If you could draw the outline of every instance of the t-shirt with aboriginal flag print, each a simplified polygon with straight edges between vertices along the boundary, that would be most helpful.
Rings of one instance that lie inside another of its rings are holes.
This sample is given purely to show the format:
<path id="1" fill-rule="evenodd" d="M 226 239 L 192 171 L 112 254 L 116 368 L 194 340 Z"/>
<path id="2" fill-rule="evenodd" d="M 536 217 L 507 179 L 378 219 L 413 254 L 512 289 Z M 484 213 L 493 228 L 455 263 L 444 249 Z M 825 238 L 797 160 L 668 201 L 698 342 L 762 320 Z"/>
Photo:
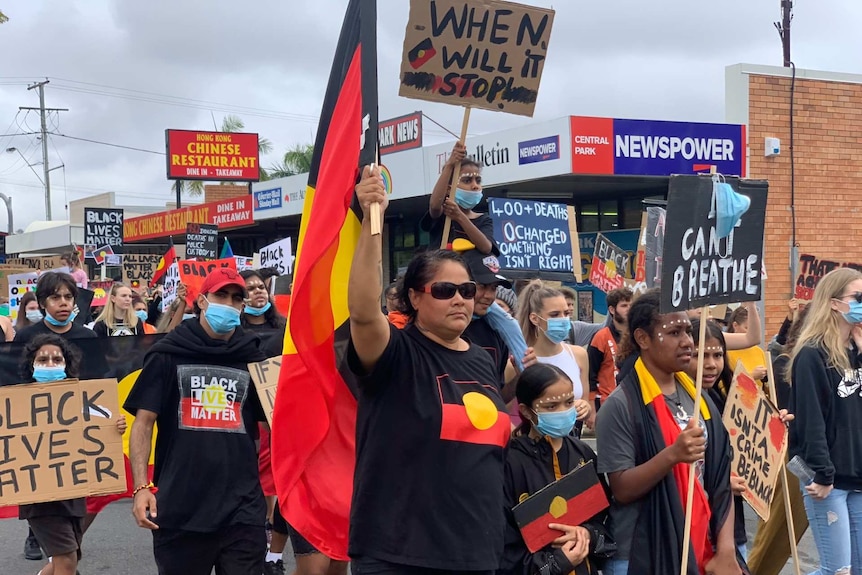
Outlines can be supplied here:
<path id="1" fill-rule="evenodd" d="M 349 554 L 404 565 L 454 571 L 496 570 L 502 553 L 505 527 L 503 481 L 503 454 L 510 435 L 510 421 L 498 389 L 499 376 L 487 351 L 472 344 L 467 351 L 453 351 L 426 338 L 413 323 L 401 331 L 390 325 L 390 342 L 372 372 L 365 375 L 351 341 L 348 358 L 351 369 L 360 376 L 356 437 L 357 455 L 351 516 Z"/>

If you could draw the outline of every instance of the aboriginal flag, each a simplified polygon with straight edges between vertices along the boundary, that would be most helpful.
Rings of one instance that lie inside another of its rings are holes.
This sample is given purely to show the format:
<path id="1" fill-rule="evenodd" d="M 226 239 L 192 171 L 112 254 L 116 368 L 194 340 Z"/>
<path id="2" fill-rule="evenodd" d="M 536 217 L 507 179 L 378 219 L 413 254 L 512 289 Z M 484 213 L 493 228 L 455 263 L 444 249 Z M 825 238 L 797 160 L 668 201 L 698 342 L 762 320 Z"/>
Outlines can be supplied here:
<path id="1" fill-rule="evenodd" d="M 336 560 L 347 560 L 349 517 L 355 459 L 356 398 L 344 357 L 348 338 L 347 286 L 350 268 L 360 229 L 360 211 L 353 192 L 362 166 L 376 162 L 378 128 L 377 104 L 376 0 L 350 0 L 336 51 L 320 117 L 302 215 L 284 353 L 273 415 L 272 462 L 280 508 L 290 525 L 322 553 Z"/>
<path id="2" fill-rule="evenodd" d="M 171 237 L 169 240 L 169 248 L 160 260 L 155 271 L 154 271 L 153 276 L 149 283 L 150 288 L 151 287 L 155 286 L 160 279 L 164 276 L 168 268 L 173 264 L 176 259 L 176 251 Z"/>
<path id="3" fill-rule="evenodd" d="M 592 462 L 585 464 L 534 494 L 513 508 L 513 513 L 524 540 L 531 553 L 535 553 L 549 544 L 561 535 L 560 531 L 551 530 L 548 526 L 551 522 L 566 525 L 581 525 L 610 505 Z"/>

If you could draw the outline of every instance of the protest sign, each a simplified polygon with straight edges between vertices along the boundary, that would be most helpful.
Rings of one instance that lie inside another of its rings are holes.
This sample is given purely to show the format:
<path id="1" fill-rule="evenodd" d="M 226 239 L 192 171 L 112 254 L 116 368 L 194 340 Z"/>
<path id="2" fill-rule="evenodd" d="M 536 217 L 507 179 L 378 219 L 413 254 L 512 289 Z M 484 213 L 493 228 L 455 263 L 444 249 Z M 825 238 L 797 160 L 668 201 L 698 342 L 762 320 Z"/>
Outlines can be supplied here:
<path id="1" fill-rule="evenodd" d="M 614 244 L 603 235 L 598 233 L 596 240 L 594 253 L 589 277 L 589 281 L 597 288 L 606 293 L 625 286 L 625 273 L 628 268 L 630 256 L 625 250 Z"/>
<path id="2" fill-rule="evenodd" d="M 126 253 L 123 257 L 123 275 L 124 279 L 130 282 L 138 282 L 145 284 L 151 280 L 162 256 L 158 254 Z"/>
<path id="3" fill-rule="evenodd" d="M 20 301 L 24 294 L 28 292 L 35 292 L 38 275 L 36 272 L 27 272 L 18 274 L 12 274 L 8 276 L 8 294 L 10 310 L 10 317 L 13 321 L 19 316 Z"/>
<path id="4" fill-rule="evenodd" d="M 102 281 L 89 281 L 89 288 L 93 293 L 93 298 L 90 306 L 100 307 L 106 305 L 109 296 L 114 283 L 112 280 L 106 280 Z"/>
<path id="5" fill-rule="evenodd" d="M 533 114 L 545 61 L 555 11 L 498 0 L 411 0 L 402 58 L 399 95 L 407 97 L 529 116 Z"/>
<path id="6" fill-rule="evenodd" d="M 761 297 L 762 281 L 761 272 L 767 192 L 767 182 L 726 178 L 733 190 L 749 198 L 752 203 L 728 237 L 719 239 L 716 230 L 717 219 L 715 195 L 712 176 L 675 176 L 670 177 L 661 272 L 661 313 L 687 310 L 713 304 L 756 301 Z"/>
<path id="7" fill-rule="evenodd" d="M 780 472 L 784 464 L 787 447 L 787 426 L 780 420 L 778 408 L 771 403 L 758 385 L 745 370 L 740 361 L 735 369 L 733 382 L 730 388 L 723 416 L 723 422 L 728 431 L 733 452 L 732 473 L 744 479 L 746 487 L 743 497 L 765 522 L 769 519 L 770 506 Z"/>
<path id="8" fill-rule="evenodd" d="M 261 362 L 247 364 L 249 371 L 262 407 L 267 418 L 267 422 L 272 426 L 272 415 L 282 358 L 282 356 L 277 356 Z"/>
<path id="9" fill-rule="evenodd" d="M 178 261 L 179 281 L 187 287 L 187 294 L 186 301 L 190 307 L 200 293 L 202 286 L 207 275 L 216 269 L 223 268 L 231 269 L 236 271 L 236 262 L 233 258 L 205 261 L 185 260 Z"/>
<path id="10" fill-rule="evenodd" d="M 653 206 L 647 208 L 643 213 L 641 229 L 638 244 L 637 262 L 635 280 L 639 284 L 649 289 L 661 286 L 661 269 L 663 250 L 666 211 L 662 208 Z"/>
<path id="11" fill-rule="evenodd" d="M 96 264 L 99 265 L 105 264 L 106 265 L 110 265 L 108 261 L 109 257 L 114 255 L 113 249 L 110 245 L 106 245 L 96 249 L 93 253 L 93 257 Z"/>
<path id="12" fill-rule="evenodd" d="M 44 257 L 21 258 L 8 258 L 6 264 L 23 268 L 27 268 L 43 270 L 49 270 L 58 268 L 63 265 L 60 259 L 60 256 L 42 256 Z"/>
<path id="13" fill-rule="evenodd" d="M 177 293 L 177 287 L 180 282 L 178 260 L 175 260 L 167 269 L 165 273 L 162 297 L 162 311 L 166 311 L 172 302 L 176 299 Z"/>
<path id="14" fill-rule="evenodd" d="M 288 275 L 292 273 L 292 266 L 294 259 L 292 252 L 292 247 L 291 238 L 288 237 L 273 243 L 261 249 L 259 252 L 260 257 L 259 268 L 267 268 L 271 267 L 277 269 L 280 275 Z"/>
<path id="15" fill-rule="evenodd" d="M 0 498 L 4 505 L 18 505 L 124 492 L 127 488 L 121 434 L 117 430 L 116 419 L 120 412 L 117 379 L 57 382 L 48 384 L 26 384 L 0 387 L 0 405 L 4 406 L 0 419 Z"/>
<path id="16" fill-rule="evenodd" d="M 845 267 L 862 271 L 862 264 L 845 261 L 838 259 L 830 259 L 820 258 L 815 255 L 807 254 L 801 254 L 799 257 L 799 264 L 794 297 L 798 299 L 807 300 L 813 299 L 814 291 L 818 283 L 823 276 L 835 269 Z"/>
<path id="17" fill-rule="evenodd" d="M 236 256 L 235 254 L 234 258 L 236 262 L 237 271 L 243 271 L 247 270 L 254 269 L 253 261 L 253 257 L 241 256 Z"/>
<path id="18" fill-rule="evenodd" d="M 186 230 L 186 258 L 201 258 L 211 260 L 215 259 L 217 255 L 218 226 L 209 224 L 188 223 Z"/>
<path id="19" fill-rule="evenodd" d="M 523 276 L 532 278 L 538 275 L 547 279 L 568 280 L 580 274 L 580 262 L 579 241 L 575 219 L 571 215 L 570 207 L 563 204 L 511 199 L 489 198 L 489 213 L 494 223 L 494 236 L 500 250 L 500 264 L 505 273 L 513 277 Z"/>
<path id="20" fill-rule="evenodd" d="M 85 223 L 84 230 L 84 245 L 111 246 L 113 254 L 122 254 L 124 237 L 123 226 L 124 213 L 123 209 L 95 208 L 84 208 Z"/>

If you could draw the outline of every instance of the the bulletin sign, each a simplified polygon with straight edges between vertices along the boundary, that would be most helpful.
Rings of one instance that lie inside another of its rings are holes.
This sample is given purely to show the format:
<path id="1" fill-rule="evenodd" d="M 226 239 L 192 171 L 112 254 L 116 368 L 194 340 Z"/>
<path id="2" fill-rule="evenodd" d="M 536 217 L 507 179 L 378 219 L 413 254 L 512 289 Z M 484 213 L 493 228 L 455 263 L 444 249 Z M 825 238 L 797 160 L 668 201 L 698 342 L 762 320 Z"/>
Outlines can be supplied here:
<path id="1" fill-rule="evenodd" d="M 661 276 L 661 308 L 663 313 L 693 309 L 707 305 L 754 301 L 761 299 L 764 230 L 767 196 L 767 182 L 726 178 L 733 190 L 751 199 L 750 207 L 728 237 L 719 239 L 717 231 L 716 195 L 713 190 L 713 178 L 707 176 L 670 176 Z"/>
<path id="2" fill-rule="evenodd" d="M 844 267 L 862 271 L 862 264 L 839 260 L 820 258 L 815 255 L 807 254 L 800 254 L 799 259 L 798 275 L 796 279 L 795 292 L 794 297 L 803 300 L 809 300 L 813 299 L 815 288 L 822 277 L 833 270 Z"/>
<path id="3" fill-rule="evenodd" d="M 610 241 L 603 234 L 598 234 L 596 240 L 589 280 L 595 287 L 606 293 L 618 288 L 622 288 L 625 284 L 625 272 L 629 267 L 630 254 Z"/>
<path id="4" fill-rule="evenodd" d="M 555 11 L 497 0 L 411 0 L 401 66 L 399 95 L 407 97 L 529 116 L 533 115 L 547 53 Z"/>
<path id="5" fill-rule="evenodd" d="M 120 209 L 98 208 L 84 208 L 85 221 L 84 230 L 84 244 L 96 246 L 99 248 L 110 247 L 112 254 L 122 254 L 124 238 L 124 211 Z"/>
<path id="6" fill-rule="evenodd" d="M 260 180 L 258 134 L 244 133 L 206 132 L 167 129 L 166 133 L 167 161 L 167 179 L 180 180 L 253 181 Z"/>
<path id="7" fill-rule="evenodd" d="M 47 384 L 24 384 L 0 387 L 0 405 L 4 406 L 3 417 L 0 421 L 0 499 L 4 505 L 19 505 L 125 492 L 127 487 L 121 434 L 117 430 L 116 419 L 120 413 L 117 379 L 57 382 Z"/>
<path id="8" fill-rule="evenodd" d="M 248 364 L 249 371 L 262 407 L 267 418 L 267 422 L 272 426 L 272 415 L 282 359 L 282 356 L 277 356 L 261 362 Z"/>
<path id="9" fill-rule="evenodd" d="M 502 271 L 513 277 L 524 275 L 531 277 L 541 276 L 550 279 L 571 279 L 576 272 L 580 273 L 580 257 L 578 236 L 572 209 L 564 204 L 510 199 L 488 198 L 489 212 L 494 224 L 494 236 L 500 250 L 500 262 Z M 542 272 L 552 274 L 561 274 L 565 277 L 544 276 Z"/>
<path id="10" fill-rule="evenodd" d="M 194 223 L 188 223 L 186 229 L 186 257 L 190 259 L 197 258 L 211 260 L 217 258 L 218 244 L 218 225 Z"/>
<path id="11" fill-rule="evenodd" d="M 771 502 L 775 492 L 776 483 L 783 465 L 788 444 L 787 426 L 780 420 L 778 408 L 771 403 L 756 382 L 745 371 L 740 361 L 735 371 L 723 416 L 723 422 L 729 433 L 733 456 L 731 472 L 745 480 L 746 490 L 742 495 L 764 522 L 769 519 Z"/>

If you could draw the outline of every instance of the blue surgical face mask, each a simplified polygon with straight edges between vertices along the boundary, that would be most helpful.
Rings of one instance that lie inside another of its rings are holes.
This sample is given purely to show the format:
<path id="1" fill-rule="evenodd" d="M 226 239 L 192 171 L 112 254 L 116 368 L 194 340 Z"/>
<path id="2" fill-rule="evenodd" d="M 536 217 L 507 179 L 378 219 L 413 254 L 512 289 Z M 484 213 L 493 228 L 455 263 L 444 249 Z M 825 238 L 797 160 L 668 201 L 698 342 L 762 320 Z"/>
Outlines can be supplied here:
<path id="1" fill-rule="evenodd" d="M 842 315 L 847 322 L 851 324 L 858 324 L 862 323 L 862 303 L 852 300 L 853 301 L 847 302 L 849 307 L 848 312 L 843 312 Z"/>
<path id="2" fill-rule="evenodd" d="M 27 310 L 25 314 L 27 320 L 33 323 L 41 322 L 45 318 L 40 310 Z"/>
<path id="3" fill-rule="evenodd" d="M 471 209 L 478 205 L 481 202 L 483 195 L 481 191 L 477 192 L 456 188 L 455 201 L 462 209 Z"/>
<path id="4" fill-rule="evenodd" d="M 184 313 L 182 317 L 182 321 L 185 321 L 193 318 L 196 316 L 192 313 Z"/>
<path id="5" fill-rule="evenodd" d="M 563 342 L 568 336 L 570 332 L 572 324 L 569 318 L 564 317 L 560 318 L 549 318 L 545 320 L 547 323 L 547 330 L 543 330 L 546 336 L 552 343 L 557 344 Z"/>
<path id="6" fill-rule="evenodd" d="M 57 327 L 63 327 L 69 325 L 73 321 L 76 314 L 72 313 L 65 321 L 60 321 L 52 317 L 46 310 L 44 319 L 50 324 Z"/>
<path id="7" fill-rule="evenodd" d="M 271 302 L 267 302 L 264 306 L 260 308 L 256 308 L 246 305 L 244 311 L 247 315 L 254 316 L 261 316 L 267 312 L 271 307 Z"/>
<path id="8" fill-rule="evenodd" d="M 148 318 L 148 314 L 147 310 L 136 310 L 135 314 L 141 322 L 146 322 Z"/>
<path id="9" fill-rule="evenodd" d="M 208 305 L 204 312 L 204 316 L 207 322 L 216 334 L 226 334 L 230 332 L 240 325 L 240 311 L 228 305 L 213 303 L 208 301 Z"/>
<path id="10" fill-rule="evenodd" d="M 42 383 L 58 381 L 66 379 L 65 366 L 56 366 L 52 367 L 44 366 L 38 366 L 34 365 L 34 369 L 33 376 L 36 381 Z"/>
<path id="11" fill-rule="evenodd" d="M 729 236 L 733 229 L 750 207 L 751 203 L 750 198 L 734 191 L 731 185 L 720 181 L 715 181 L 713 185 L 713 193 L 715 197 L 716 221 L 716 232 L 719 239 Z"/>
<path id="12" fill-rule="evenodd" d="M 574 406 L 564 411 L 550 412 L 535 412 L 537 416 L 536 428 L 541 434 L 559 438 L 567 436 L 572 430 L 577 420 L 577 413 Z"/>

